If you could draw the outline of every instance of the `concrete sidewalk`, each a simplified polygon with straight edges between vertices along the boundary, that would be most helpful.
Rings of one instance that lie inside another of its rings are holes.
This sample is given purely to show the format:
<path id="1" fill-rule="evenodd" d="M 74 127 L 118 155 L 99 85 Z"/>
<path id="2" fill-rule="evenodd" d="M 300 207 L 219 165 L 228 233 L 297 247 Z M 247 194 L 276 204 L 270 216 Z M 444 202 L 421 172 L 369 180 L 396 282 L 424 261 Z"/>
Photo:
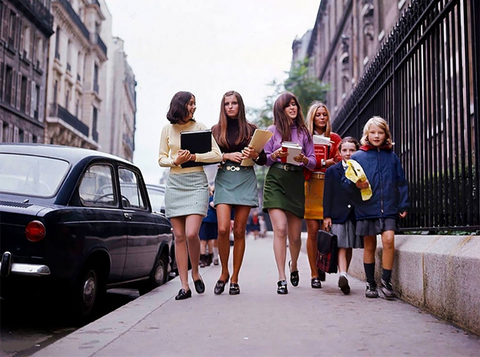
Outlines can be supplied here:
<path id="1" fill-rule="evenodd" d="M 289 283 L 289 295 L 281 296 L 276 293 L 277 272 L 273 252 L 271 235 L 263 239 L 248 238 L 245 257 L 239 281 L 241 294 L 237 296 L 228 296 L 228 284 L 225 292 L 219 296 L 214 295 L 213 288 L 221 270 L 219 266 L 212 266 L 200 269 L 206 285 L 206 292 L 202 295 L 196 294 L 192 283 L 193 298 L 182 301 L 173 300 L 181 285 L 177 278 L 111 313 L 37 352 L 35 356 L 238 356 L 370 356 L 374 355 L 391 356 L 407 355 L 418 356 L 480 356 L 480 339 L 440 320 L 400 300 L 388 301 L 382 298 L 366 299 L 364 295 L 365 283 L 350 277 L 351 295 L 344 296 L 337 286 L 338 275 L 334 274 L 328 275 L 322 289 L 315 290 L 310 288 L 310 276 L 306 254 L 302 252 L 299 260 L 300 284 L 295 288 Z"/>

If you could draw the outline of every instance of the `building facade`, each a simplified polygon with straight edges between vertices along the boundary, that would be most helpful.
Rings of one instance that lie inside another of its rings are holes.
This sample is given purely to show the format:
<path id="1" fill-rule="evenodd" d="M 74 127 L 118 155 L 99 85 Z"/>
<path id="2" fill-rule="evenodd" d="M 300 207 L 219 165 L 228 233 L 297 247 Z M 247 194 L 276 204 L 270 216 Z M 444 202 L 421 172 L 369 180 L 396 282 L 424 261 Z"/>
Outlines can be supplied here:
<path id="1" fill-rule="evenodd" d="M 105 79 L 105 64 L 107 60 L 107 47 L 100 36 L 102 23 L 105 19 L 98 0 L 53 0 L 52 7 L 55 34 L 50 41 L 47 85 L 48 89 L 47 94 L 46 143 L 97 149 L 100 149 L 98 126 L 99 119 L 105 111 L 106 84 Z"/>
<path id="2" fill-rule="evenodd" d="M 45 127 L 45 106 L 48 40 L 53 33 L 53 17 L 50 11 L 51 5 L 49 0 L 0 0 L 0 132 L 0 142 L 43 142 Z"/>
<path id="3" fill-rule="evenodd" d="M 310 59 L 310 73 L 322 81 L 330 84 L 331 89 L 327 94 L 326 101 L 333 118 L 340 109 L 386 39 L 403 12 L 410 5 L 411 0 L 321 0 L 313 30 L 309 31 L 300 39 L 296 39 L 292 46 L 293 51 L 292 64 L 306 57 Z"/>

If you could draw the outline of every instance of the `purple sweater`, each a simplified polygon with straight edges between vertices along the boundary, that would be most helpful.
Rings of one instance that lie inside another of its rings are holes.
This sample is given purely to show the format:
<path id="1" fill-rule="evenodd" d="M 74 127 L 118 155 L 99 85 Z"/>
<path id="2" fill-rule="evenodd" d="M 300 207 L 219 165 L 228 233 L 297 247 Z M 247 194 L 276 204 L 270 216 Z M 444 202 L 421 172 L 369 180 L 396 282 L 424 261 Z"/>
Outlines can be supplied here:
<path id="1" fill-rule="evenodd" d="M 313 141 L 308 135 L 306 135 L 302 132 L 298 132 L 295 124 L 291 126 L 291 140 L 288 141 L 298 143 L 302 148 L 302 152 L 308 159 L 308 163 L 305 167 L 313 171 L 316 165 L 316 157 L 315 157 Z M 276 126 L 272 125 L 267 129 L 274 134 L 266 144 L 264 148 L 267 158 L 266 166 L 271 166 L 275 162 L 280 162 L 281 162 L 279 157 L 276 161 L 271 160 L 271 154 L 282 146 L 282 138 L 281 133 L 277 130 Z"/>

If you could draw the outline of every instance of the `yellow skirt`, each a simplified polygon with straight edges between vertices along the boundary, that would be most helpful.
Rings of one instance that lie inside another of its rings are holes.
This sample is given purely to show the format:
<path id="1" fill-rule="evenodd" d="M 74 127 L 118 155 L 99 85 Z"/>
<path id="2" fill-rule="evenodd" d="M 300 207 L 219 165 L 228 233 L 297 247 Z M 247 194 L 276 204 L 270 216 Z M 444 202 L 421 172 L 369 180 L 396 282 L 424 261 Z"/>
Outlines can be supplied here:
<path id="1" fill-rule="evenodd" d="M 304 218 L 307 219 L 323 220 L 323 197 L 324 191 L 325 175 L 322 173 L 313 173 L 311 178 L 305 181 L 305 209 Z"/>

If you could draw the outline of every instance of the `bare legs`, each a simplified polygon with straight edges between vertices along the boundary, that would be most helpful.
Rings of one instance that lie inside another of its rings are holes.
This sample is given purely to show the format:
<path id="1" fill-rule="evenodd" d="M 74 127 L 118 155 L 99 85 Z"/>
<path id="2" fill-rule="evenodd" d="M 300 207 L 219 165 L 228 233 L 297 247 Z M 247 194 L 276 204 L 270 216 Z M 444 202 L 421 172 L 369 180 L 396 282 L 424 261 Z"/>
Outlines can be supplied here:
<path id="1" fill-rule="evenodd" d="M 191 276 L 194 281 L 200 279 L 199 270 L 200 244 L 199 235 L 199 230 L 203 217 L 200 215 L 191 215 L 171 218 L 171 221 L 175 238 L 175 255 L 180 278 L 182 287 L 185 291 L 189 291 L 188 278 L 188 257 L 190 257 L 191 266 L 192 266 Z"/>
<path id="2" fill-rule="evenodd" d="M 292 271 L 298 271 L 297 264 L 301 246 L 301 234 L 302 218 L 298 217 L 287 211 L 284 211 L 280 209 L 269 209 L 269 213 L 272 223 L 274 234 L 274 240 L 273 245 L 275 258 L 278 272 L 279 280 L 286 280 L 285 270 L 286 256 L 286 247 L 287 235 L 288 235 L 291 260 L 292 261 L 291 268 Z"/>
<path id="3" fill-rule="evenodd" d="M 338 248 L 338 262 L 339 272 L 347 272 L 352 258 L 352 253 L 353 249 L 351 248 Z"/>
<path id="4" fill-rule="evenodd" d="M 247 222 L 251 207 L 247 206 L 235 206 L 235 213 L 233 229 L 234 238 L 233 257 L 233 272 L 231 278 L 231 283 L 238 283 L 238 278 L 244 255 L 245 249 L 245 231 Z M 222 269 L 221 275 L 219 280 L 225 281 L 229 276 L 228 265 L 230 250 L 230 243 L 229 239 L 230 229 L 230 221 L 232 206 L 225 204 L 220 204 L 216 206 L 217 211 L 218 231 L 218 237 L 217 241 Z"/>
<path id="5" fill-rule="evenodd" d="M 311 278 L 318 278 L 318 270 L 316 265 L 317 249 L 316 237 L 321 221 L 312 219 L 306 219 L 307 229 L 307 240 L 306 244 L 307 252 L 308 259 L 311 272 Z"/>
<path id="6" fill-rule="evenodd" d="M 394 230 L 389 230 L 385 231 L 381 234 L 383 248 L 382 255 L 382 268 L 386 270 L 392 270 L 393 267 L 395 250 L 394 245 Z M 376 236 L 364 236 L 364 264 L 370 264 L 375 263 L 376 240 Z"/>

